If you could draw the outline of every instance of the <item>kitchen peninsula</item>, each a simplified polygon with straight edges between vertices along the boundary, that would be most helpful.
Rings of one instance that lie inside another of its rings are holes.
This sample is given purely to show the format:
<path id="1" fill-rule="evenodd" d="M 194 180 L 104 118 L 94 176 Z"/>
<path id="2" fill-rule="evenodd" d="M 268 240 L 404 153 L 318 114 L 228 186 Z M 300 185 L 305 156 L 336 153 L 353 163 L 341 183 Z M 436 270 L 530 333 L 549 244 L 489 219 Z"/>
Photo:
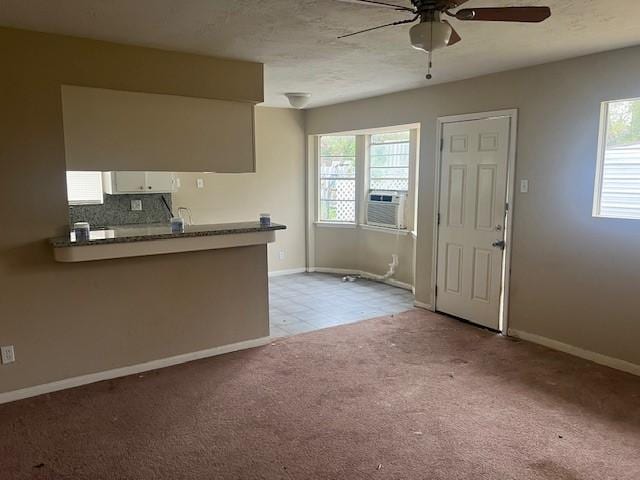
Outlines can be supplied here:
<path id="1" fill-rule="evenodd" d="M 73 232 L 66 236 L 49 239 L 54 251 L 54 258 L 60 262 L 82 262 L 86 261 L 184 252 L 250 246 L 270 243 L 275 241 L 275 231 L 287 229 L 285 225 L 273 224 L 264 227 L 257 222 L 244 222 L 240 223 L 232 223 L 186 226 L 182 232 L 172 232 L 169 224 L 153 225 L 131 225 L 91 230 L 89 240 L 76 240 Z"/>

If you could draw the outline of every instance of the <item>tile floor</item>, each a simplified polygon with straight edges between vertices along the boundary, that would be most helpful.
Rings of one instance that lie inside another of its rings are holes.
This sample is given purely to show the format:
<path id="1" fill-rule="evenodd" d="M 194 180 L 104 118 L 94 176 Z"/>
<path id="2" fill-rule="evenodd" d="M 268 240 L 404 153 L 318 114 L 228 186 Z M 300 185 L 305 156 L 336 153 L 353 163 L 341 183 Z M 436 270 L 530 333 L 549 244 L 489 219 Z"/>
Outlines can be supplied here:
<path id="1" fill-rule="evenodd" d="M 413 308 L 414 297 L 410 291 L 372 281 L 360 279 L 354 282 L 342 282 L 342 276 L 319 273 L 302 273 L 298 274 L 270 278 L 270 324 L 271 336 L 276 337 L 286 336 L 376 317 L 402 312 Z"/>

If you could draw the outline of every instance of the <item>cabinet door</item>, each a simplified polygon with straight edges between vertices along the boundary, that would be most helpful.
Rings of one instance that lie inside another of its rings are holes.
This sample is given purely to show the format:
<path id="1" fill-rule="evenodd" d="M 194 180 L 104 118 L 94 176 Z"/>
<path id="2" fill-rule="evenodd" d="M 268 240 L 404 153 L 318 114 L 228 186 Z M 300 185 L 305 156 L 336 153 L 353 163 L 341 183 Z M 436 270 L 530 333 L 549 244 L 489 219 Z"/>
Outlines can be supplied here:
<path id="1" fill-rule="evenodd" d="M 146 172 L 146 180 L 145 189 L 147 192 L 166 193 L 172 192 L 174 189 L 174 174 L 169 172 Z"/>
<path id="2" fill-rule="evenodd" d="M 145 191 L 145 172 L 125 171 L 120 171 L 118 172 L 114 172 L 115 178 L 115 190 L 119 193 L 139 193 Z"/>

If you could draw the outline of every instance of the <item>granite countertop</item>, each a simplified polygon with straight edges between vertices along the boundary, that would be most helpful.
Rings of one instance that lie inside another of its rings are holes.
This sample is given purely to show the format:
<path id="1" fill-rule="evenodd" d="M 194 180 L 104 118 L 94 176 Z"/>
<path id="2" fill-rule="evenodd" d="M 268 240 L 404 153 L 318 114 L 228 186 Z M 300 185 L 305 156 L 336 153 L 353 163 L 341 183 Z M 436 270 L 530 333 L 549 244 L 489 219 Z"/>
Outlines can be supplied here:
<path id="1" fill-rule="evenodd" d="M 90 230 L 90 240 L 76 241 L 74 232 L 66 236 L 49 239 L 50 244 L 55 248 L 98 245 L 168 239 L 190 237 L 237 234 L 263 232 L 287 229 L 285 225 L 272 223 L 269 227 L 262 227 L 259 222 L 232 223 L 185 226 L 184 231 L 175 233 L 171 231 L 171 224 L 135 225 L 127 225 L 95 229 Z"/>

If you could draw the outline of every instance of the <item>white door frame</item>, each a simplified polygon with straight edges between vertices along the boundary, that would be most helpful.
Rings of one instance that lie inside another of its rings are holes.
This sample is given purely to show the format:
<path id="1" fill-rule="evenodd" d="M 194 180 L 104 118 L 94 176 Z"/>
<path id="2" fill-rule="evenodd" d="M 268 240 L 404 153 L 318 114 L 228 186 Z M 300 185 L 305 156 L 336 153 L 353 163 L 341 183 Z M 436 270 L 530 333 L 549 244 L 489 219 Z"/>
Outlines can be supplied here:
<path id="1" fill-rule="evenodd" d="M 510 121 L 510 136 L 507 171 L 507 178 L 506 201 L 508 205 L 505 227 L 505 235 L 506 247 L 504 251 L 504 258 L 500 312 L 500 330 L 503 335 L 508 335 L 509 296 L 513 221 L 513 203 L 515 188 L 515 173 L 517 138 L 517 131 L 518 109 L 513 109 L 438 117 L 437 122 L 435 177 L 436 182 L 435 187 L 433 225 L 433 248 L 431 286 L 431 294 L 433 310 L 437 310 L 436 286 L 437 280 L 438 244 L 439 227 L 437 217 L 439 210 L 442 155 L 443 130 L 446 124 L 451 123 L 489 119 L 499 117 L 508 117 Z"/>

